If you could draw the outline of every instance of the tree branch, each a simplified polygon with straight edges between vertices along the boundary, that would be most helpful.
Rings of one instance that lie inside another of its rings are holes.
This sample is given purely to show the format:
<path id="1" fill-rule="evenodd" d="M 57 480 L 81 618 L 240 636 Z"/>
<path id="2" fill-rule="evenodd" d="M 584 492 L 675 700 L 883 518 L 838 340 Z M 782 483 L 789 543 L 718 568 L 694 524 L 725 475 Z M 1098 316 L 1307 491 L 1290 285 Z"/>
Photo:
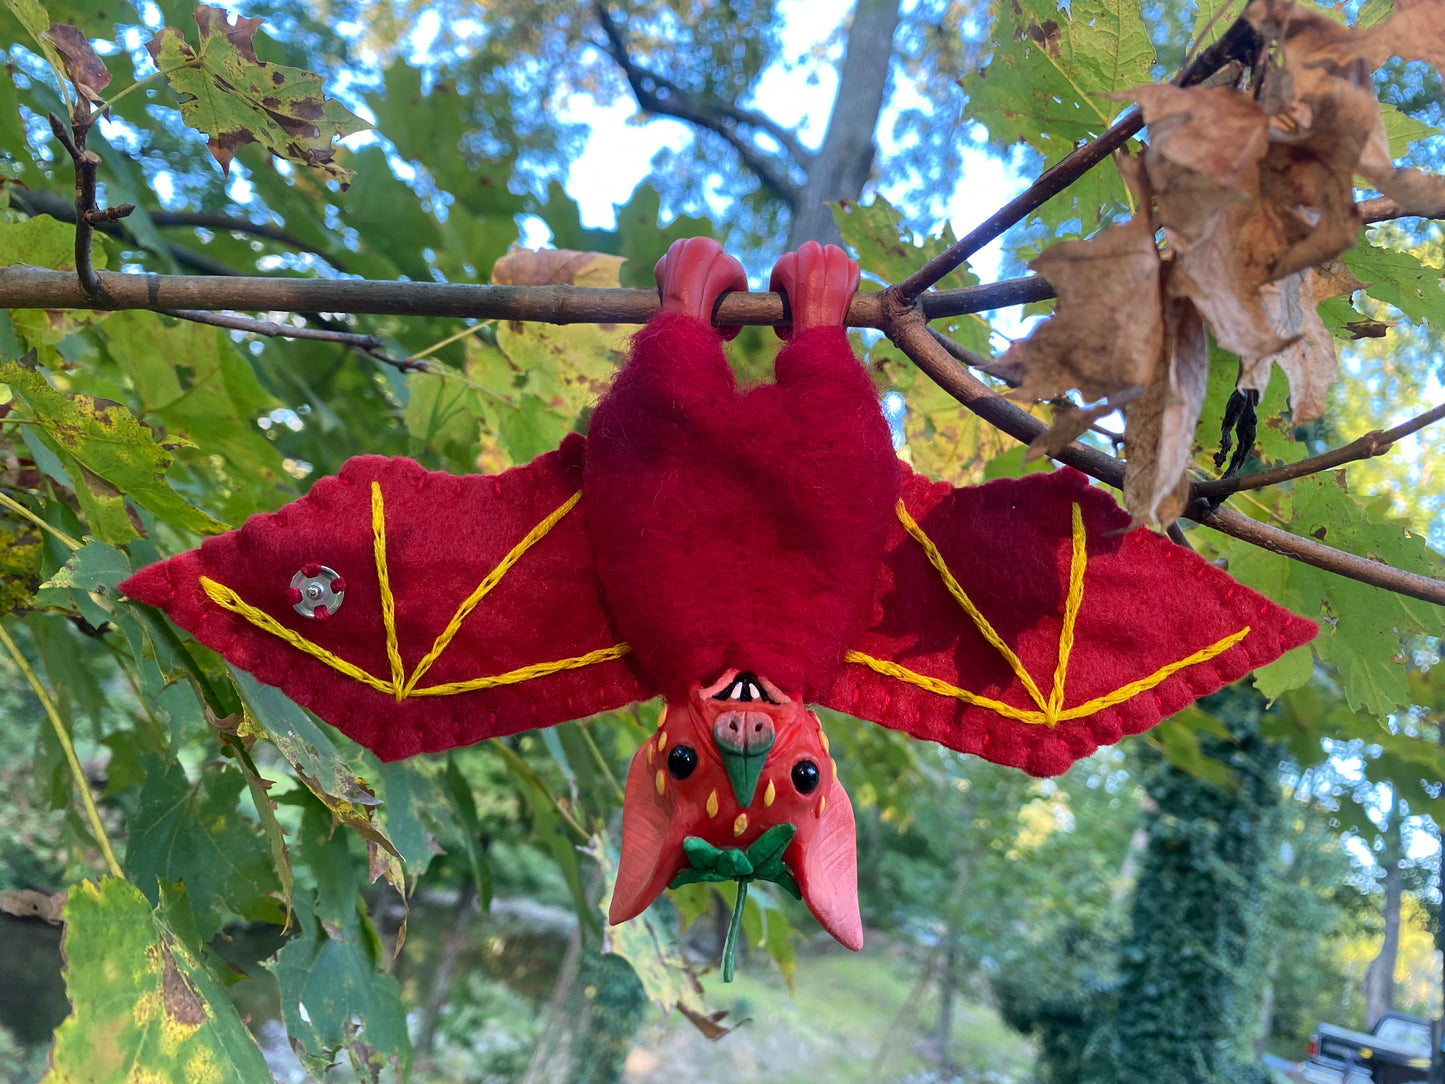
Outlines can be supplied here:
<path id="1" fill-rule="evenodd" d="M 134 211 L 134 205 L 126 204 L 100 211 L 96 202 L 97 172 L 101 160 L 98 154 L 85 148 L 86 139 L 93 117 L 85 118 L 88 112 L 83 104 L 77 103 L 75 120 L 68 132 L 64 122 L 52 112 L 47 117 L 53 133 L 72 159 L 75 171 L 75 232 L 74 257 L 78 281 L 87 299 L 99 305 L 105 301 L 103 289 L 92 262 L 91 249 L 94 227 L 101 223 L 113 223 Z"/>
<path id="2" fill-rule="evenodd" d="M 204 228 L 224 232 L 240 233 L 274 241 L 290 248 L 317 256 L 343 272 L 347 269 L 340 261 L 276 225 L 218 213 L 191 211 L 174 212 L 148 209 L 145 215 L 159 228 Z M 45 214 L 65 222 L 73 223 L 77 220 L 74 205 L 53 193 L 38 189 L 17 189 L 12 192 L 12 202 L 30 216 Z M 125 230 L 116 222 L 95 223 L 96 230 L 117 236 L 125 236 Z M 178 252 L 191 256 L 190 250 L 168 244 L 172 256 L 180 263 L 195 262 L 181 257 Z"/>
<path id="3" fill-rule="evenodd" d="M 1445 604 L 1445 582 L 1398 569 L 1268 526 L 1230 509 L 1211 510 L 1208 502 L 1200 498 L 1189 507 L 1187 518 L 1268 550 L 1361 582 L 1433 603 Z M 922 370 L 979 417 L 1028 445 L 1048 427 L 1044 422 L 997 395 L 960 365 L 934 340 L 922 312 L 901 302 L 895 290 L 889 290 L 884 333 Z M 1124 462 L 1106 453 L 1074 443 L 1061 450 L 1054 458 L 1118 489 L 1123 487 Z"/>
<path id="4" fill-rule="evenodd" d="M 738 123 L 760 127 L 778 140 L 795 162 L 805 168 L 810 158 L 793 137 L 772 122 L 724 103 L 702 99 L 663 76 L 643 68 L 631 59 L 623 33 L 601 0 L 592 5 L 607 39 L 606 52 L 622 69 L 641 108 L 660 115 L 671 116 L 712 132 L 727 141 L 767 188 L 792 208 L 798 199 L 800 188 L 737 132 Z"/>
<path id="5" fill-rule="evenodd" d="M 1261 488 L 1324 471 L 1351 462 L 1375 457 L 1390 451 L 1395 442 L 1445 417 L 1445 402 L 1413 419 L 1389 430 L 1374 430 L 1339 448 L 1283 466 L 1228 478 L 1199 481 L 1193 484 L 1191 492 L 1194 497 L 1216 501 L 1237 491 Z"/>

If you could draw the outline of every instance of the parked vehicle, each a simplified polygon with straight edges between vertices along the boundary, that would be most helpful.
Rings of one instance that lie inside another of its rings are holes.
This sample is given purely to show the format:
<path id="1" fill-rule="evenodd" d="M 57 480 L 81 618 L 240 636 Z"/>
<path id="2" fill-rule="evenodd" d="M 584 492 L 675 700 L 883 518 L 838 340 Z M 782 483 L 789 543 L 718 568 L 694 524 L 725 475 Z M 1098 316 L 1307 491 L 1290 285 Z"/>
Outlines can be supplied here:
<path id="1" fill-rule="evenodd" d="M 1427 1081 L 1430 1062 L 1430 1024 L 1423 1018 L 1391 1012 L 1382 1015 L 1369 1034 L 1321 1023 L 1310 1037 L 1308 1057 L 1301 1067 L 1303 1079 L 1310 1084 L 1410 1084 Z"/>

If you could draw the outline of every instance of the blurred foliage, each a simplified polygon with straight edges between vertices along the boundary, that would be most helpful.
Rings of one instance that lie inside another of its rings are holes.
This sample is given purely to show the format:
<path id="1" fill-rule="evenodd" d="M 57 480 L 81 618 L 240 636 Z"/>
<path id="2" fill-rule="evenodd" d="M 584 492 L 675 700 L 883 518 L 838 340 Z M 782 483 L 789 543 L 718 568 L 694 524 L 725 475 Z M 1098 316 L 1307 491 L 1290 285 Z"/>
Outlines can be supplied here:
<path id="1" fill-rule="evenodd" d="M 108 1027 L 158 1067 L 256 1062 L 240 1021 L 281 1018 L 305 1070 L 404 1079 L 413 1058 L 407 1013 L 436 1010 L 437 1040 L 422 1077 L 521 1079 L 543 1034 L 588 1000 L 589 974 L 616 996 L 570 1043 L 606 1040 L 610 1070 L 651 1005 L 707 1015 L 693 965 L 720 897 L 705 885 L 679 891 L 599 949 L 626 763 L 656 721 L 652 706 L 387 766 L 114 591 L 129 571 L 294 498 L 353 453 L 411 454 L 433 469 L 499 471 L 578 431 L 624 350 L 625 330 L 332 313 L 282 318 L 377 336 L 390 357 L 427 359 L 427 371 L 406 374 L 328 342 L 254 338 L 146 312 L 10 311 L 0 312 L 0 616 L 39 678 L 83 766 L 78 777 L 11 657 L 0 655 L 0 888 L 71 889 L 72 1016 L 49 1069 L 58 1081 L 90 1061 L 87 1032 Z M 1168 943 L 1167 895 L 1183 905 L 1219 880 L 1135 897 L 1139 860 L 1130 843 L 1157 778 L 1198 807 L 1190 840 L 1214 846 L 1206 825 L 1259 815 L 1282 780 L 1295 798 L 1274 834 L 1292 858 L 1245 854 L 1258 876 L 1228 885 L 1262 908 L 1258 935 L 1279 957 L 1239 966 L 1274 983 L 1276 1041 L 1293 1052 L 1315 1016 L 1348 1016 L 1349 967 L 1372 937 L 1373 879 L 1340 838 L 1374 846 L 1385 784 L 1414 833 L 1442 822 L 1440 611 L 1193 530 L 1190 539 L 1254 587 L 1326 624 L 1321 640 L 1262 671 L 1257 684 L 1278 701 L 1247 764 L 1219 718 L 1196 709 L 1156 730 L 1150 754 L 1105 752 L 1043 783 L 839 717 L 826 721 L 857 809 L 864 915 L 926 961 L 952 960 L 943 982 L 992 986 L 1013 1024 L 1038 1035 L 1045 1066 L 1066 1080 L 1111 996 L 1144 973 L 1140 945 Z M 51 0 L 41 12 L 90 36 L 113 78 L 111 115 L 92 132 L 105 204 L 136 202 L 140 210 L 94 241 L 96 265 L 117 269 L 485 283 L 524 225 L 545 224 L 557 245 L 626 257 L 606 283 L 641 287 L 674 236 L 715 233 L 761 268 L 786 231 L 785 213 L 715 133 L 694 132 L 660 156 L 609 229 L 589 228 L 562 182 L 585 134 L 565 117 L 574 94 L 629 100 L 586 6 L 494 0 L 481 5 L 258 0 L 257 62 L 319 73 L 330 97 L 377 125 L 335 152 L 351 183 L 243 144 L 225 176 L 152 65 L 144 44 L 166 25 L 195 36 L 189 7 Z M 1050 0 L 995 4 L 924 2 L 909 5 L 894 43 L 894 94 L 878 170 L 891 199 L 837 207 L 837 223 L 872 283 L 894 282 L 953 241 L 936 227 L 968 141 L 998 149 L 1029 174 L 1104 127 L 1121 105 L 1107 95 L 1176 68 L 1200 12 L 1161 3 L 1132 9 L 1075 3 L 1067 20 Z M 1439 394 L 1442 319 L 1439 227 L 1374 226 L 1346 261 L 1369 288 L 1323 309 L 1337 336 L 1363 317 L 1388 323 L 1387 335 L 1349 346 L 1330 414 L 1307 431 L 1293 428 L 1282 378 L 1266 392 L 1252 467 L 1294 460 L 1407 417 Z M 1243 498 L 1239 507 L 1277 525 L 1439 576 L 1441 437 L 1429 430 L 1396 454 Z M 795 124 L 766 81 L 779 68 L 827 80 L 840 57 L 841 28 L 821 25 L 807 54 L 791 55 L 770 1 L 617 7 L 636 52 L 691 90 Z M 73 268 L 72 171 L 44 122 L 68 92 L 17 15 L 19 1 L 0 8 L 7 78 L 0 81 L 0 263 Z M 506 897 L 569 914 L 585 961 L 554 991 L 561 949 L 495 950 L 497 973 L 433 984 L 447 951 L 423 932 L 404 945 L 407 900 L 454 899 L 467 882 L 482 905 Z M 961 485 L 1023 472 L 1022 450 L 920 377 L 886 341 L 859 337 L 880 390 L 901 396 L 900 452 L 918 469 Z M 1043 207 L 1005 240 L 1013 265 L 1057 237 L 1090 234 L 1129 206 L 1109 163 Z M 743 916 L 753 967 L 791 977 L 813 921 L 795 900 L 758 885 Z M 1439 161 L 1439 79 L 1415 65 L 1386 69 L 1380 91 L 1419 127 L 1391 121 L 1410 161 Z M 1217 353 L 1197 451 L 1204 474 L 1237 360 Z M 108 878 L 78 788 L 93 792 L 129 882 Z M 987 356 L 1002 322 L 975 315 L 937 323 L 966 348 Z M 733 345 L 740 373 L 767 376 L 773 336 L 750 328 Z M 47 1069 L 41 1043 L 19 1050 L 0 1027 L 0 1060 L 28 1081 Z M 1059 66 L 1018 33 L 1033 18 L 1060 18 Z M 1242 1042 L 1255 1035 L 1243 991 L 1221 988 Z M 259 930 L 268 939 L 255 967 L 232 961 L 229 947 Z M 1147 830 L 1160 841 L 1178 824 L 1151 812 Z M 1018 108 L 1033 85 L 1048 89 L 1045 108 Z M 945 286 L 976 282 L 965 266 Z"/>

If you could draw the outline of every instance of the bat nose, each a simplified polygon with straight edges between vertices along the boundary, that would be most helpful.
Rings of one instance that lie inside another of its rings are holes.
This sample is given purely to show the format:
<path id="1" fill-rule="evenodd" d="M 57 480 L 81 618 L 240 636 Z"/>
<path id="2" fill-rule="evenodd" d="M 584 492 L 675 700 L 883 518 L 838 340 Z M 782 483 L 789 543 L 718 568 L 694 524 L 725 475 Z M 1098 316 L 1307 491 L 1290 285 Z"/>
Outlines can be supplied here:
<path id="1" fill-rule="evenodd" d="M 764 755 L 771 747 L 776 736 L 773 720 L 769 714 L 758 711 L 729 711 L 721 714 L 716 720 L 714 726 L 714 740 L 720 750 L 747 756 Z"/>
<path id="2" fill-rule="evenodd" d="M 765 712 L 741 710 L 723 712 L 714 721 L 713 736 L 738 805 L 746 809 L 751 803 L 769 751 L 777 737 L 772 717 Z"/>

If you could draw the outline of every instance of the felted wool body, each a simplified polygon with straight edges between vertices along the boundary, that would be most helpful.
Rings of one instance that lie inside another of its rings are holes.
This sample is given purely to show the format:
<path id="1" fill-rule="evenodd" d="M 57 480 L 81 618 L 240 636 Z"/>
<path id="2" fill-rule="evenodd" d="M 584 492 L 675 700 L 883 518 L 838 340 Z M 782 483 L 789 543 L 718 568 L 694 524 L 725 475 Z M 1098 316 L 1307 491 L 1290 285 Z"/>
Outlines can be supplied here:
<path id="1" fill-rule="evenodd" d="M 1318 626 L 1272 603 L 1184 547 L 1143 528 L 1132 530 L 1128 514 L 1077 470 L 1067 469 L 961 489 L 908 472 L 902 488 L 905 506 L 935 545 L 966 594 L 1016 655 L 1047 698 L 1058 666 L 1072 555 L 1072 506 L 1079 504 L 1087 541 L 1083 594 L 1064 682 L 1066 709 L 1104 698 L 1249 626 L 1246 637 L 1214 657 L 1192 664 L 1120 703 L 1053 725 L 1019 722 L 850 663 L 820 701 L 824 705 L 1037 775 L 1056 775 L 1097 748 L 1146 729 L 1190 703 L 1313 638 Z M 879 620 L 858 639 L 857 650 L 1023 710 L 1036 708 L 1015 672 L 960 608 L 920 545 L 898 525 L 891 536 L 878 585 Z"/>
<path id="2" fill-rule="evenodd" d="M 346 461 L 338 476 L 319 479 L 305 497 L 165 562 L 146 567 L 119 586 L 126 595 L 156 607 L 232 663 L 284 692 L 387 760 L 457 746 L 608 710 L 653 695 L 623 659 L 533 678 L 521 684 L 444 696 L 396 697 L 362 684 L 210 601 L 198 582 L 203 574 L 237 592 L 242 599 L 317 645 L 384 681 L 391 676 L 373 546 L 371 482 L 379 483 L 384 499 L 388 562 L 399 650 L 407 674 L 427 653 L 461 603 L 524 536 L 576 492 L 581 482 L 584 441 L 574 436 L 531 463 L 496 476 L 431 473 L 410 459 L 363 456 Z M 470 680 L 613 646 L 620 640 L 602 607 L 592 566 L 583 501 L 536 543 L 467 617 L 456 638 L 418 682 L 419 687 Z M 345 577 L 345 598 L 335 614 L 322 622 L 295 612 L 287 595 L 293 573 L 310 563 L 325 565 Z"/>
<path id="3" fill-rule="evenodd" d="M 654 317 L 633 339 L 631 358 L 590 419 L 584 497 L 598 575 L 607 608 L 647 677 L 671 700 L 733 668 L 762 673 L 782 689 L 811 700 L 829 687 L 842 659 L 869 619 L 882 555 L 893 524 L 900 469 L 874 388 L 840 328 L 820 327 L 800 333 L 781 349 L 775 363 L 775 382 L 739 392 L 714 328 L 690 316 L 664 314 Z"/>

